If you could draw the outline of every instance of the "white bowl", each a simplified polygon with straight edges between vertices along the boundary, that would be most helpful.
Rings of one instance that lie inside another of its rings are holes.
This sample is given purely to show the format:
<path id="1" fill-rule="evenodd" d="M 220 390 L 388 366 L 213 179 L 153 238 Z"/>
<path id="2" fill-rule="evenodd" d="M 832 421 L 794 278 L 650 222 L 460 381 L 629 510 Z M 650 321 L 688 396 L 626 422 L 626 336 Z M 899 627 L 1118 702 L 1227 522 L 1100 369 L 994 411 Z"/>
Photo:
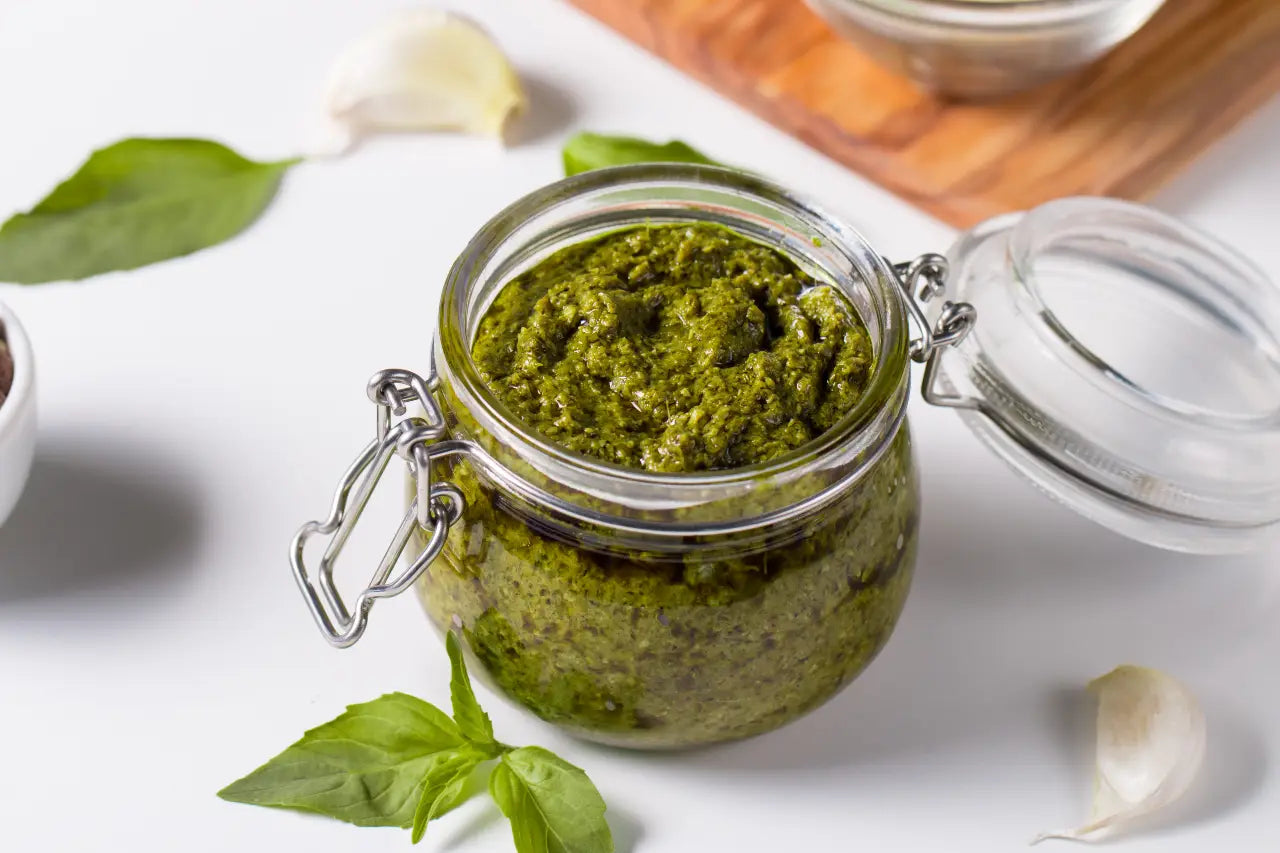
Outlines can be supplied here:
<path id="1" fill-rule="evenodd" d="M 0 321 L 14 365 L 13 383 L 7 398 L 0 405 L 0 526 L 6 520 L 16 504 L 27 480 L 34 454 L 37 426 L 36 387 L 32 349 L 24 330 L 14 314 L 4 303 L 0 302 Z"/>

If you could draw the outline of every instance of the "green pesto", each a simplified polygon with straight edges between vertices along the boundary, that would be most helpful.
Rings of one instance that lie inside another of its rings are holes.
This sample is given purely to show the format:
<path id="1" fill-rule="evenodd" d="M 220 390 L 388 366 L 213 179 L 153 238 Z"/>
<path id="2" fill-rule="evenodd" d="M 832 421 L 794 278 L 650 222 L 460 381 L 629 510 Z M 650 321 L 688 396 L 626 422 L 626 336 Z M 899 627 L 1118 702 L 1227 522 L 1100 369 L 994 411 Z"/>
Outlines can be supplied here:
<path id="1" fill-rule="evenodd" d="M 595 549 L 562 532 L 553 535 L 539 511 L 514 504 L 465 460 L 441 471 L 465 496 L 464 512 L 418 585 L 422 601 L 436 625 L 461 627 L 485 680 L 539 716 L 590 739 L 631 747 L 682 747 L 750 736 L 778 727 L 824 702 L 862 671 L 885 643 L 904 604 L 914 564 L 919 501 L 909 434 L 904 426 L 862 476 L 822 510 L 749 549 L 730 539 L 694 540 L 678 555 Z M 774 251 L 716 226 L 636 228 L 557 252 L 507 285 L 481 322 L 473 349 L 486 380 L 516 417 L 564 447 L 631 467 L 676 472 L 737 466 L 767 460 L 812 440 L 857 402 L 869 378 L 872 356 L 866 333 L 845 301 Z M 465 412 L 455 412 L 457 432 L 479 429 Z"/>
<path id="2" fill-rule="evenodd" d="M 829 699 L 867 666 L 887 640 L 906 600 L 915 559 L 919 493 L 906 428 L 885 454 L 850 491 L 799 534 L 756 554 L 726 555 L 694 546 L 674 561 L 602 553 L 546 536 L 502 506 L 466 463 L 455 465 L 447 478 L 460 485 L 467 501 L 462 520 L 451 528 L 443 553 L 429 566 L 419 585 L 420 598 L 439 627 L 460 626 L 479 664 L 477 676 L 539 716 L 586 738 L 622 746 L 667 749 L 747 737 L 777 728 Z"/>
<path id="3" fill-rule="evenodd" d="M 870 338 L 846 299 L 830 286 L 818 284 L 781 253 L 713 224 L 685 224 L 630 228 L 560 250 L 510 282 L 498 295 L 479 325 L 471 352 L 484 380 L 517 419 L 563 447 L 616 464 L 663 473 L 742 467 L 774 458 L 813 440 L 853 408 L 866 386 L 873 362 Z"/>

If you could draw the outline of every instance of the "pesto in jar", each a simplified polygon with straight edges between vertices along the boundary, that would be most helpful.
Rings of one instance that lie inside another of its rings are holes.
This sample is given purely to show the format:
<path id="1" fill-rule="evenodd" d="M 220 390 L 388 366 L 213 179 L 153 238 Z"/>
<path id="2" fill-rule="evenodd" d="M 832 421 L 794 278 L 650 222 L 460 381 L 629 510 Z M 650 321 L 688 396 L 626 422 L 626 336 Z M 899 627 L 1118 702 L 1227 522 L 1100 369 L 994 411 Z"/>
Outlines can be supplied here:
<path id="1" fill-rule="evenodd" d="M 853 407 L 870 378 L 872 351 L 867 332 L 846 300 L 828 285 L 819 285 L 781 253 L 717 225 L 697 224 L 641 227 L 615 233 L 556 252 L 505 286 L 481 321 L 471 352 L 483 378 L 517 419 L 559 445 L 615 464 L 658 472 L 683 472 L 740 467 L 773 459 L 818 437 Z"/>
<path id="2" fill-rule="evenodd" d="M 909 436 L 902 426 L 854 481 L 817 511 L 746 546 L 729 536 L 664 553 L 591 547 L 584 538 L 555 533 L 464 458 L 440 473 L 465 496 L 465 509 L 418 585 L 424 605 L 437 626 L 460 626 L 488 682 L 545 719 L 594 740 L 634 747 L 688 746 L 754 735 L 775 728 L 821 704 L 861 672 L 885 643 L 905 602 L 914 561 L 919 500 Z M 683 224 L 631 228 L 557 251 L 507 283 L 478 324 L 471 353 L 486 384 L 516 420 L 556 445 L 621 466 L 660 472 L 695 472 L 764 463 L 810 443 L 855 406 L 867 387 L 875 364 L 869 336 L 850 303 L 832 287 L 815 281 L 782 253 L 717 225 Z M 460 436 L 479 428 L 465 411 L 456 411 L 454 428 Z M 753 515 L 748 494 L 742 514 Z"/>

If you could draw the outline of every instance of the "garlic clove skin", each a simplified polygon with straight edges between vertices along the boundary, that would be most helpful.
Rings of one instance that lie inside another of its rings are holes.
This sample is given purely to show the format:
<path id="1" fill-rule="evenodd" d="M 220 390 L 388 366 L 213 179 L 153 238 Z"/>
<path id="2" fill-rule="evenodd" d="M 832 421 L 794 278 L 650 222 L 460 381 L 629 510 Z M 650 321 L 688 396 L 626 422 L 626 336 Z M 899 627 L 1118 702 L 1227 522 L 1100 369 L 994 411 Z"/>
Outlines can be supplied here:
<path id="1" fill-rule="evenodd" d="M 1191 786 L 1203 763 L 1207 740 L 1207 725 L 1199 703 L 1187 688 L 1171 676 L 1152 668 L 1124 665 L 1090 683 L 1089 688 L 1098 698 L 1095 795 L 1090 821 L 1079 828 L 1042 833 L 1032 844 L 1049 838 L 1096 840 L 1110 835 L 1178 800 Z"/>
<path id="2" fill-rule="evenodd" d="M 333 145 L 341 152 L 365 137 L 382 132 L 402 132 L 448 130 L 501 137 L 508 119 L 525 108 L 527 99 L 517 74 L 491 37 L 475 22 L 461 14 L 433 9 L 412 9 L 396 14 L 356 40 L 338 57 L 324 98 L 333 129 Z"/>

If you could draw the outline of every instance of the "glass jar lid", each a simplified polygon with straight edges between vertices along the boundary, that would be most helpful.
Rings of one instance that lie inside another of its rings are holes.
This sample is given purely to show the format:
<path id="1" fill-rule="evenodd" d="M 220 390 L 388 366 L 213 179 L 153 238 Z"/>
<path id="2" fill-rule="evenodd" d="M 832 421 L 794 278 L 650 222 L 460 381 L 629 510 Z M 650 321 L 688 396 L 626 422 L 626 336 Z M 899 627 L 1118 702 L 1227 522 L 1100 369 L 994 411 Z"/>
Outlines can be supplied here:
<path id="1" fill-rule="evenodd" d="M 961 236 L 948 253 L 947 298 L 973 304 L 978 318 L 970 333 L 938 358 L 937 369 L 926 374 L 926 397 L 958 409 L 967 426 L 992 450 L 1038 487 L 1078 512 L 1131 538 L 1174 550 L 1215 553 L 1246 550 L 1280 529 L 1280 291 L 1261 270 L 1224 244 L 1174 219 L 1145 206 L 1098 198 L 1069 198 L 987 221 Z M 936 318 L 940 300 L 929 303 Z"/>

